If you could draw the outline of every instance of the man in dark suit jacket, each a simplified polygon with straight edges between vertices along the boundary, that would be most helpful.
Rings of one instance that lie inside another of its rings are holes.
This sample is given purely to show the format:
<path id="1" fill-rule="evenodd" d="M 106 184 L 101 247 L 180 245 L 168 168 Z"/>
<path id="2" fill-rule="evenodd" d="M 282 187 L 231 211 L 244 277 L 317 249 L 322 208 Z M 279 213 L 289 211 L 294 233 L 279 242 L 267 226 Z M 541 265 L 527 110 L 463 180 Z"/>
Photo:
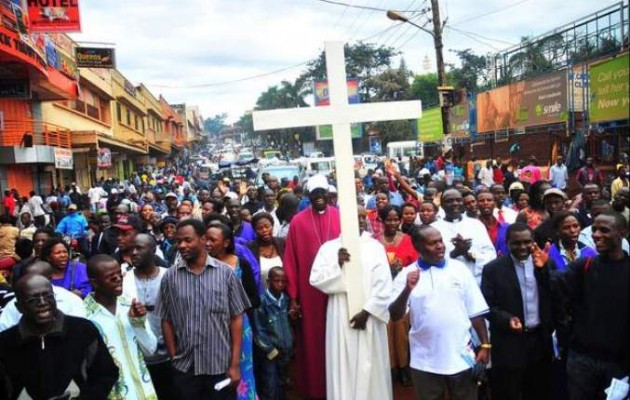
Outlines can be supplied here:
<path id="1" fill-rule="evenodd" d="M 111 228 L 111 220 L 109 214 L 103 214 L 99 216 L 99 225 L 100 231 L 92 237 L 91 250 L 91 255 L 93 256 L 99 254 L 107 254 L 112 255 L 118 246 L 117 241 L 117 232 Z"/>
<path id="2" fill-rule="evenodd" d="M 549 270 L 555 268 L 547 264 L 535 266 L 542 263 L 535 253 L 534 233 L 526 224 L 516 223 L 509 227 L 507 234 L 509 253 L 487 264 L 483 269 L 481 288 L 490 309 L 488 316 L 492 343 L 492 369 L 491 384 L 492 398 L 503 400 L 542 400 L 550 398 L 550 371 L 553 354 L 552 339 L 552 302 L 550 289 Z"/>

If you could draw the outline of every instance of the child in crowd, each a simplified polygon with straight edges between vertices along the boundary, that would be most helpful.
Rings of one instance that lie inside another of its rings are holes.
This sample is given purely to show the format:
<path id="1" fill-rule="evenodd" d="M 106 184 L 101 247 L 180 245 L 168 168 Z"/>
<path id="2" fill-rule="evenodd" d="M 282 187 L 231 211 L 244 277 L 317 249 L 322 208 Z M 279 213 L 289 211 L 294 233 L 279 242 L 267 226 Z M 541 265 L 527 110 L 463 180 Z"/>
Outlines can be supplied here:
<path id="1" fill-rule="evenodd" d="M 274 267 L 269 270 L 268 277 L 268 288 L 262 296 L 260 305 L 254 312 L 254 322 L 257 334 L 254 339 L 257 348 L 261 355 L 260 374 L 262 378 L 258 389 L 261 400 L 280 400 L 285 398 L 284 390 L 287 380 L 287 368 L 292 354 L 293 344 L 293 338 L 289 318 L 289 298 L 285 291 L 287 280 L 284 270 L 280 267 Z"/>

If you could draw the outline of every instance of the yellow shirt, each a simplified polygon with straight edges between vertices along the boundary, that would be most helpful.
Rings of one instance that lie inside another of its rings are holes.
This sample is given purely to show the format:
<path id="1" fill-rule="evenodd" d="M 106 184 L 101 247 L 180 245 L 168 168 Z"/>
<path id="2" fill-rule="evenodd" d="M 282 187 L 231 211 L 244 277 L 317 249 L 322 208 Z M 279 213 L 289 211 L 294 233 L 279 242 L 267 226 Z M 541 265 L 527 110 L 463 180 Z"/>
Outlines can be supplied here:
<path id="1" fill-rule="evenodd" d="M 11 225 L 2 225 L 0 228 L 0 259 L 15 256 L 15 244 L 20 234 L 19 229 Z"/>

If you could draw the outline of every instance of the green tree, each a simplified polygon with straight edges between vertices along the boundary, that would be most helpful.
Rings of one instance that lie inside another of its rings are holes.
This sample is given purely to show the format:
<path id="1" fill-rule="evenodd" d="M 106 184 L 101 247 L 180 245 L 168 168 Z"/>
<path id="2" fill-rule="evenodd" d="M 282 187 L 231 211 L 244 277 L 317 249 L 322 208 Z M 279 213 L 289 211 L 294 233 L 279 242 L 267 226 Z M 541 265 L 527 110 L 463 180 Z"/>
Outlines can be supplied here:
<path id="1" fill-rule="evenodd" d="M 286 81 L 282 81 L 279 85 L 271 87 L 261 94 L 256 103 L 255 110 L 264 110 L 294 108 L 308 107 L 309 106 L 304 99 L 308 94 L 300 83 L 293 83 Z M 298 134 L 300 142 L 308 141 L 312 141 L 314 137 L 314 128 L 309 127 L 299 128 L 275 130 L 267 131 L 263 136 L 267 144 L 273 142 L 282 145 L 277 147 L 282 147 L 283 151 L 297 152 L 298 142 L 295 138 L 295 134 Z M 242 116 L 241 121 L 245 124 L 249 124 L 250 117 Z M 252 125 L 252 134 L 253 132 L 253 123 Z"/>
<path id="2" fill-rule="evenodd" d="M 412 94 L 410 80 L 413 74 L 407 67 L 403 58 L 398 68 L 388 68 L 373 78 L 373 82 L 374 97 L 370 100 L 375 102 L 400 101 L 410 99 Z M 380 133 L 384 144 L 392 141 L 403 140 L 412 140 L 414 135 L 413 121 L 383 121 L 371 124 L 370 129 Z"/>
<path id="3" fill-rule="evenodd" d="M 433 73 L 429 73 L 415 76 L 410 89 L 410 99 L 418 99 L 422 101 L 423 108 L 428 108 L 439 105 L 439 97 L 437 88 L 438 82 L 437 74 Z"/>
<path id="4" fill-rule="evenodd" d="M 370 102 L 372 98 L 376 95 L 374 80 L 378 75 L 391 67 L 391 58 L 398 54 L 390 47 L 378 46 L 375 44 L 359 42 L 357 44 L 345 44 L 346 73 L 349 78 L 355 78 L 359 80 L 359 93 L 362 102 Z M 304 90 L 308 93 L 312 93 L 313 85 L 314 80 L 326 80 L 326 70 L 325 55 L 323 51 L 316 59 L 310 61 L 307 65 L 307 69 L 298 79 L 295 83 L 302 84 Z"/>
<path id="5" fill-rule="evenodd" d="M 204 119 L 204 130 L 208 135 L 212 135 L 214 136 L 218 135 L 221 131 L 227 127 L 225 121 L 227 117 L 227 113 L 221 113 L 223 114 L 218 114 L 211 118 Z"/>
<path id="6" fill-rule="evenodd" d="M 453 85 L 457 89 L 465 89 L 469 93 L 477 93 L 489 89 L 490 85 L 489 76 L 488 60 L 487 56 L 475 54 L 470 48 L 463 50 L 453 50 L 460 62 L 460 67 L 455 67 L 451 66 L 448 76 Z"/>
<path id="7" fill-rule="evenodd" d="M 567 47 L 562 34 L 554 34 L 535 41 L 528 37 L 521 38 L 521 47 L 519 51 L 513 54 L 508 58 L 507 69 L 505 76 L 511 80 L 522 79 L 551 71 L 561 63 L 563 58 L 567 53 Z"/>

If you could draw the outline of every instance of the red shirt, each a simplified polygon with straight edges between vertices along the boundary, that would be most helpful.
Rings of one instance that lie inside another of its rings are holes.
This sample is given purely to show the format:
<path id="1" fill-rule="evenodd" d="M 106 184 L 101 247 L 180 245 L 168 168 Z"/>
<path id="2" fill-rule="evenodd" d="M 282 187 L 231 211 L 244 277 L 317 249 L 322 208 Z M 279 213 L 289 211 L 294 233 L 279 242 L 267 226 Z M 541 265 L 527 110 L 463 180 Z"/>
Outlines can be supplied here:
<path id="1" fill-rule="evenodd" d="M 4 197 L 4 205 L 5 209 L 8 214 L 8 215 L 13 216 L 15 209 L 15 200 L 12 194 L 10 194 Z"/>

